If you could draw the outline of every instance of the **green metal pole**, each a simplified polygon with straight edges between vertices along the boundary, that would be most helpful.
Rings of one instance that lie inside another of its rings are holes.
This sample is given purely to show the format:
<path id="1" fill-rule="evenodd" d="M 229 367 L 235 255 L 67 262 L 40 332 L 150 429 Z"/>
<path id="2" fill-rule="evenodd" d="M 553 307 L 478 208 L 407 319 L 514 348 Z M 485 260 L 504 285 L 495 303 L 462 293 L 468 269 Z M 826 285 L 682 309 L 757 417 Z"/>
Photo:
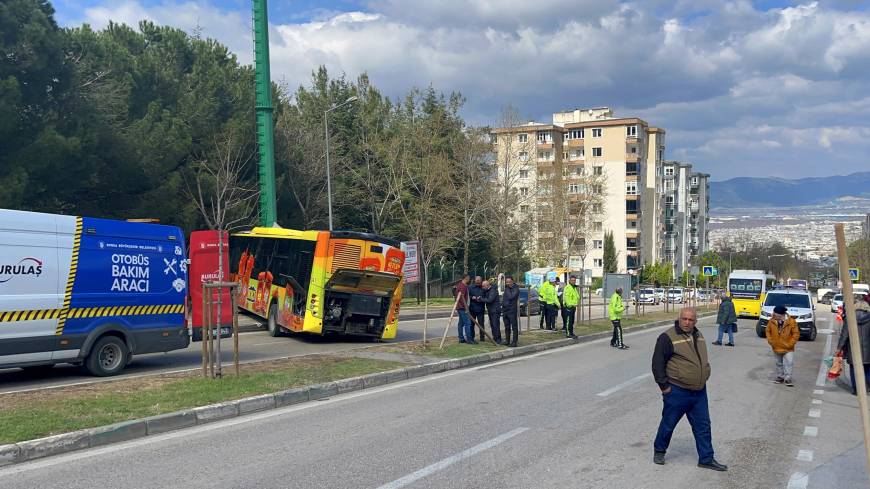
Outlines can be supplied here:
<path id="1" fill-rule="evenodd" d="M 253 0 L 255 76 L 256 103 L 255 107 L 259 153 L 260 211 L 260 225 L 265 226 L 273 226 L 277 219 L 276 201 L 273 129 L 269 50 L 267 0 Z"/>

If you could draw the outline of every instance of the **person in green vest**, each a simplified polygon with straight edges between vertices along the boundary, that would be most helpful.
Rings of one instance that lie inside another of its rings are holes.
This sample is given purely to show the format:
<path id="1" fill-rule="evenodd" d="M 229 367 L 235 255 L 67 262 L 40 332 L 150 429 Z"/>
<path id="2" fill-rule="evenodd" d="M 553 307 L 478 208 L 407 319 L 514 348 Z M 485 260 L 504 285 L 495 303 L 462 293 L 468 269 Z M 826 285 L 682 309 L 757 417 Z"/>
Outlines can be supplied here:
<path id="1" fill-rule="evenodd" d="M 579 304 L 580 297 L 578 289 L 576 285 L 576 277 L 570 276 L 568 285 L 567 283 L 563 290 L 562 300 L 563 304 L 562 315 L 566 322 L 566 329 L 565 329 L 567 337 L 574 339 L 578 337 L 574 333 L 574 324 L 577 305 Z"/>
<path id="2" fill-rule="evenodd" d="M 622 314 L 625 309 L 622 298 L 623 288 L 617 288 L 610 299 L 608 310 L 609 319 L 613 326 L 613 335 L 611 341 L 611 346 L 623 350 L 630 348 L 623 342 L 623 334 L 621 324 L 621 320 Z"/>
<path id="3" fill-rule="evenodd" d="M 558 303 L 557 294 L 555 286 L 555 277 L 552 277 L 541 285 L 539 292 L 542 309 L 542 313 L 544 316 L 546 329 L 551 330 L 555 330 L 555 316 L 556 308 Z"/>

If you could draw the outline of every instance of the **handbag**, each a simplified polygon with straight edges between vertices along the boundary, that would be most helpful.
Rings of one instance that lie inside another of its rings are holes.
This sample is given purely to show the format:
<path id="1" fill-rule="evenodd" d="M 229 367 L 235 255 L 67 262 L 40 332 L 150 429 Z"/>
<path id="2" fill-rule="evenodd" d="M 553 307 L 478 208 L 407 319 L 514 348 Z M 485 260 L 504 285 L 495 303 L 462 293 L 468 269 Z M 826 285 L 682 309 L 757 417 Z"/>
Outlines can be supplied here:
<path id="1" fill-rule="evenodd" d="M 732 323 L 731 326 L 731 331 L 732 333 L 736 333 L 738 331 L 738 327 L 737 323 Z"/>

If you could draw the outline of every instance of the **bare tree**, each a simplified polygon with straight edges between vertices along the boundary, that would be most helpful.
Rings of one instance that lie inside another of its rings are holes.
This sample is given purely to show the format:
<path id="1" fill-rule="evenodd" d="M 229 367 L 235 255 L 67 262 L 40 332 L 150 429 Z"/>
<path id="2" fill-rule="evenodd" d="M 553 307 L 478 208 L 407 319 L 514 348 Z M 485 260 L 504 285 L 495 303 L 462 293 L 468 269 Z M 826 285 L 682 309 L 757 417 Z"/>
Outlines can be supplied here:
<path id="1" fill-rule="evenodd" d="M 484 128 L 471 128 L 457 135 L 457 140 L 453 142 L 454 152 L 457 159 L 455 167 L 454 188 L 462 213 L 461 219 L 462 227 L 461 240 L 463 248 L 463 272 L 469 272 L 469 259 L 471 242 L 485 235 L 485 220 L 490 212 L 491 199 L 487 197 L 492 169 L 488 157 L 491 153 L 488 130 Z"/>
<path id="2" fill-rule="evenodd" d="M 193 200 L 209 229 L 229 231 L 252 225 L 257 218 L 255 210 L 259 194 L 256 182 L 248 178 L 253 155 L 251 148 L 242 143 L 236 133 L 231 129 L 223 134 L 215 137 L 211 150 L 192 164 L 192 175 L 185 178 L 187 195 Z"/>
<path id="3" fill-rule="evenodd" d="M 279 162 L 285 166 L 287 174 L 293 176 L 284 182 L 284 188 L 288 189 L 298 210 L 299 226 L 303 229 L 313 229 L 323 222 L 323 218 L 326 214 L 326 190 L 325 144 L 321 126 L 313 127 L 302 123 L 293 113 L 293 108 L 280 114 L 275 128 L 280 150 Z"/>

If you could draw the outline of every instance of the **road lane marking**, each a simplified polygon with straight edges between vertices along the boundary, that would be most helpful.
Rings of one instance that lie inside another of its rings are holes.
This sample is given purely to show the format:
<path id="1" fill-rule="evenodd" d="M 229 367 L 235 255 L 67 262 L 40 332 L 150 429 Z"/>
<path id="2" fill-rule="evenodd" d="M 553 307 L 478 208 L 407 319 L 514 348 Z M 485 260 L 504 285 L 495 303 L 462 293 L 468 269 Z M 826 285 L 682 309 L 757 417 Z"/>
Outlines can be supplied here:
<path id="1" fill-rule="evenodd" d="M 818 427 L 812 426 L 805 426 L 803 434 L 803 436 L 814 437 L 816 437 L 818 433 Z"/>
<path id="2" fill-rule="evenodd" d="M 806 489 L 809 479 L 808 474 L 797 472 L 792 474 L 789 480 L 788 484 L 787 489 Z"/>
<path id="3" fill-rule="evenodd" d="M 813 395 L 822 395 L 826 392 L 824 390 L 820 389 L 816 389 L 813 391 Z"/>
<path id="4" fill-rule="evenodd" d="M 597 394 L 597 396 L 606 397 L 622 389 L 638 383 L 643 380 L 649 377 L 652 377 L 652 373 L 646 373 L 633 378 L 626 381 L 610 388 Z"/>
<path id="5" fill-rule="evenodd" d="M 528 430 L 528 428 L 521 427 L 453 455 L 410 474 L 387 484 L 382 485 L 377 489 L 398 489 L 446 468 L 458 462 L 471 457 L 479 453 L 494 447 Z"/>
<path id="6" fill-rule="evenodd" d="M 819 334 L 825 334 L 829 335 L 834 333 L 834 330 L 832 329 L 820 329 L 816 331 Z"/>
<path id="7" fill-rule="evenodd" d="M 817 377 L 816 385 L 823 388 L 826 384 L 827 374 L 828 369 L 824 361 L 825 358 L 830 355 L 830 351 L 832 346 L 833 337 L 832 335 L 828 335 L 820 363 L 819 373 Z"/>
<path id="8" fill-rule="evenodd" d="M 822 400 L 818 399 L 812 399 L 812 404 L 817 405 L 821 405 L 823 403 Z"/>
<path id="9" fill-rule="evenodd" d="M 797 460 L 801 461 L 812 462 L 813 460 L 813 450 L 799 450 L 798 454 L 796 458 Z"/>
<path id="10" fill-rule="evenodd" d="M 812 418 L 819 418 L 821 413 L 822 412 L 818 409 L 812 409 L 808 412 L 808 416 Z"/>

